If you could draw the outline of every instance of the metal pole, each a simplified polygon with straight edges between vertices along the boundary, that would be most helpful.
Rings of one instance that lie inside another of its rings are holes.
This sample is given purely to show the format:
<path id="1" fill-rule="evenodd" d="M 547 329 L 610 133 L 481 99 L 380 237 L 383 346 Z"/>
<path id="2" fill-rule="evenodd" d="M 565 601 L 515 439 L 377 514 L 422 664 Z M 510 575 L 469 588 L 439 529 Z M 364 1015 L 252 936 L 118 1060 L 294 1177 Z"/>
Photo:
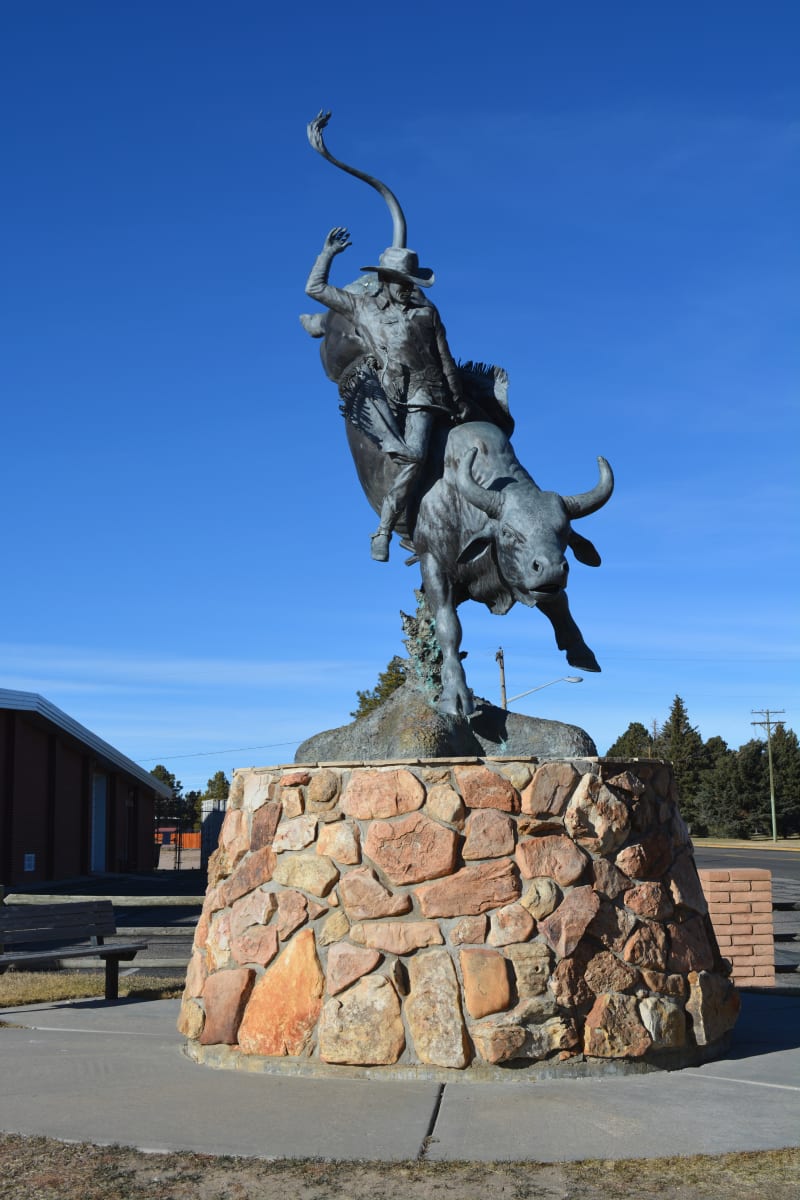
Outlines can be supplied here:
<path id="1" fill-rule="evenodd" d="M 500 706 L 503 710 L 507 710 L 506 684 L 505 680 L 504 655 L 502 647 L 498 648 L 495 658 L 499 666 L 500 684 Z"/>
<path id="2" fill-rule="evenodd" d="M 784 713 L 785 710 L 768 710 L 751 710 L 752 713 L 763 716 L 764 720 L 750 723 L 755 726 L 759 726 L 766 729 L 767 733 L 768 767 L 769 777 L 772 836 L 773 843 L 777 841 L 777 828 L 773 763 L 771 743 L 771 732 L 772 728 L 771 717 L 777 713 Z"/>

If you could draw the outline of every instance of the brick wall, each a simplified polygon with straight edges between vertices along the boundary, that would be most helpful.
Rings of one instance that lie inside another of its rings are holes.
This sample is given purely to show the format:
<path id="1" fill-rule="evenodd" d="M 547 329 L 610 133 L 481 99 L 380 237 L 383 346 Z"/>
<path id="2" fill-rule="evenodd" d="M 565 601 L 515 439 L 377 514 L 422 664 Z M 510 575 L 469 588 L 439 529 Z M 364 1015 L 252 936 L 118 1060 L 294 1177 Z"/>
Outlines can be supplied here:
<path id="1" fill-rule="evenodd" d="M 732 978 L 738 986 L 774 986 L 775 980 L 771 874 L 769 870 L 742 868 L 727 870 L 699 870 L 699 876 L 708 902 L 710 915 L 722 956 L 733 962 Z"/>

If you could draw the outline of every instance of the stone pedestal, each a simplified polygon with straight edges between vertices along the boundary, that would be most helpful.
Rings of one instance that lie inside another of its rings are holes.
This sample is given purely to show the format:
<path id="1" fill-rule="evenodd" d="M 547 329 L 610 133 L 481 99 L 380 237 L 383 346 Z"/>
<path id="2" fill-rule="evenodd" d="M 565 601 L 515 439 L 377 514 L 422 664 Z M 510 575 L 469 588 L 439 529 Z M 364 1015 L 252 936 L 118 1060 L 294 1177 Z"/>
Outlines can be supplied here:
<path id="1" fill-rule="evenodd" d="M 455 1072 L 486 1079 L 520 1066 L 531 1072 L 607 1070 L 611 1064 L 668 1067 L 700 1062 L 721 1052 L 738 1013 L 738 999 L 717 946 L 668 764 L 650 760 L 469 758 L 366 763 L 329 763 L 237 771 L 195 938 L 179 1022 L 192 1058 L 215 1065 L 257 1067 L 282 1063 L 310 1069 L 375 1068 L 399 1075 Z"/>

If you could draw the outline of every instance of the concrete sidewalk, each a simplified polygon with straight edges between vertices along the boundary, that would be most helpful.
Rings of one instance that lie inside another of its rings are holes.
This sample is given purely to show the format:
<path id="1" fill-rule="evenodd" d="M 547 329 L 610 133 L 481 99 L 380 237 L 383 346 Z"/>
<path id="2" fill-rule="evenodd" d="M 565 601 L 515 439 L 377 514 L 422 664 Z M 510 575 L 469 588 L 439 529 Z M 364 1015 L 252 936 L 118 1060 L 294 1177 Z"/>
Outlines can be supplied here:
<path id="1" fill-rule="evenodd" d="M 699 1068 L 640 1076 L 522 1082 L 518 1073 L 509 1084 L 304 1078 L 212 1070 L 188 1061 L 175 1028 L 179 1001 L 90 1001 L 0 1010 L 0 1019 L 17 1027 L 0 1028 L 0 1130 L 103 1144 L 116 1143 L 153 1151 L 181 1150 L 248 1157 L 399 1160 L 525 1160 L 552 1162 L 590 1158 L 619 1159 L 780 1148 L 800 1145 L 800 996 L 744 992 L 742 1014 L 729 1058 Z"/>

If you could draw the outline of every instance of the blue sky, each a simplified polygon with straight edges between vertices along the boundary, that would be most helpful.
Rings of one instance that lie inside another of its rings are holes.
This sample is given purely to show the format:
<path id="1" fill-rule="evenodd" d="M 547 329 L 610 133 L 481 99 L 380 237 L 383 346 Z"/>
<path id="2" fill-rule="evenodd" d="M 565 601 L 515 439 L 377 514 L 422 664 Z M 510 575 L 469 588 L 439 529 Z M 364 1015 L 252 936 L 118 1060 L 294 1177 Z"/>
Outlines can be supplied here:
<path id="1" fill-rule="evenodd" d="M 517 454 L 542 486 L 570 494 L 593 486 L 598 453 L 612 461 L 618 488 L 608 506 L 579 525 L 604 556 L 600 570 L 574 566 L 570 607 L 604 669 L 578 686 L 556 685 L 519 703 L 520 710 L 583 725 L 603 751 L 632 720 L 663 719 L 676 692 L 705 738 L 718 733 L 735 746 L 751 737 L 751 708 L 780 708 L 798 729 L 798 227 L 800 167 L 800 13 L 794 3 L 521 3 L 299 4 L 6 0 L 0 8 L 0 120 L 4 173 L 0 238 L 4 347 L 0 362 L 5 557 L 0 604 L 0 686 L 39 692 L 138 762 L 162 761 L 192 788 L 221 768 L 291 761 L 298 740 L 347 720 L 356 698 L 401 647 L 398 610 L 412 611 L 418 577 L 396 550 L 386 567 L 368 558 L 374 518 L 357 485 L 333 388 L 296 316 L 315 307 L 303 294 L 305 276 L 330 226 L 347 224 L 354 246 L 334 266 L 334 282 L 347 283 L 392 240 L 389 217 L 377 194 L 312 153 L 304 127 L 321 107 L 334 111 L 327 142 L 337 156 L 383 178 L 397 193 L 408 217 L 409 243 L 438 276 L 433 292 L 455 356 L 495 362 L 508 369 Z M 504 646 L 510 695 L 571 672 L 541 615 L 522 608 L 501 619 L 470 603 L 461 609 L 469 679 L 476 692 L 497 700 L 496 648 Z"/>

